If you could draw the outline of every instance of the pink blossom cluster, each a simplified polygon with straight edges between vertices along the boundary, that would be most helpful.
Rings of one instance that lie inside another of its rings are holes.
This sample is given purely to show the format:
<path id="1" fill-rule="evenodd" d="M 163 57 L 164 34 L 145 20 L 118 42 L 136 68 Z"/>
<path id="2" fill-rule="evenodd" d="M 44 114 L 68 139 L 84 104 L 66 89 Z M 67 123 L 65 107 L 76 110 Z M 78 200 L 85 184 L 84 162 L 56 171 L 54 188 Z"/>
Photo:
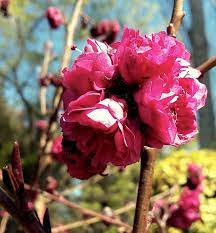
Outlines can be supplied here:
<path id="1" fill-rule="evenodd" d="M 170 226 L 181 229 L 187 229 L 196 221 L 201 220 L 200 213 L 200 195 L 203 191 L 202 184 L 204 177 L 202 173 L 202 168 L 196 164 L 188 164 L 188 181 L 186 185 L 183 189 L 177 202 L 178 203 L 169 203 L 166 199 L 162 199 L 158 201 L 154 204 L 154 210 L 155 216 L 160 218 L 164 217 L 160 214 L 166 214 L 170 215 L 167 221 L 167 225 Z"/>
<path id="2" fill-rule="evenodd" d="M 49 24 L 52 29 L 56 29 L 64 23 L 64 18 L 61 12 L 57 7 L 51 6 L 47 8 L 45 15 L 47 18 Z"/>
<path id="3" fill-rule="evenodd" d="M 177 204 L 175 204 L 171 205 L 170 210 L 172 214 L 168 220 L 168 225 L 176 228 L 183 229 L 188 229 L 192 224 L 194 222 L 201 219 L 200 214 L 200 201 L 199 197 L 200 195 L 200 191 L 198 190 L 191 190 L 187 187 L 185 187 L 181 193 Z"/>
<path id="4" fill-rule="evenodd" d="M 97 38 L 101 41 L 105 42 L 108 44 L 110 44 L 114 42 L 115 41 L 120 30 L 120 26 L 118 21 L 117 20 L 113 20 L 106 19 L 102 20 L 98 23 L 92 26 L 91 30 L 90 28 L 90 33 L 93 38 Z"/>
<path id="5" fill-rule="evenodd" d="M 8 7 L 9 9 L 10 0 L 0 0 L 0 10 L 1 12 L 5 17 L 8 16 Z"/>
<path id="6" fill-rule="evenodd" d="M 36 122 L 36 126 L 39 130 L 43 131 L 47 129 L 48 125 L 48 122 L 45 120 L 37 120 Z"/>
<path id="7" fill-rule="evenodd" d="M 197 110 L 204 106 L 207 93 L 206 87 L 197 80 L 201 73 L 189 65 L 189 54 L 183 43 L 163 32 L 142 36 L 136 30 L 125 28 L 123 34 L 122 39 L 111 46 L 95 40 L 88 39 L 83 52 L 75 61 L 71 69 L 65 68 L 63 72 L 63 84 L 65 88 L 63 100 L 65 111 L 61 118 L 61 126 L 63 133 L 63 147 L 62 160 L 68 167 L 68 172 L 73 176 L 82 179 L 86 179 L 96 174 L 102 173 L 108 164 L 123 167 L 138 161 L 143 145 L 160 148 L 164 145 L 171 145 L 178 146 L 191 140 L 197 133 L 197 127 L 196 114 Z"/>

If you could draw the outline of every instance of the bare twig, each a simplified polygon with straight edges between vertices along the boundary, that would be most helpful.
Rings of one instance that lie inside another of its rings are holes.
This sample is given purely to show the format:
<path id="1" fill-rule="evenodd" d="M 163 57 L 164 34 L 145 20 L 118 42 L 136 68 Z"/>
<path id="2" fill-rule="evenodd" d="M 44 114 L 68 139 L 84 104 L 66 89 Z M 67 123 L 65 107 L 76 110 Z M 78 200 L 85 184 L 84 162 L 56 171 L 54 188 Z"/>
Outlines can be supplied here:
<path id="1" fill-rule="evenodd" d="M 49 64 L 51 60 L 52 54 L 52 43 L 51 41 L 47 41 L 44 46 L 45 51 L 44 58 L 41 70 L 40 78 L 41 78 L 45 79 L 48 72 Z M 41 110 L 41 114 L 44 115 L 47 113 L 46 100 L 46 95 L 47 87 L 43 85 L 40 88 L 40 94 L 39 94 Z"/>
<path id="2" fill-rule="evenodd" d="M 8 221 L 10 217 L 8 213 L 6 211 L 4 215 L 2 218 L 2 220 L 0 226 L 0 233 L 5 233 L 7 226 Z"/>
<path id="3" fill-rule="evenodd" d="M 149 149 L 144 149 L 143 153 L 141 155 L 141 162 L 140 175 L 138 192 L 136 206 L 134 221 L 133 229 L 132 233 L 147 233 L 148 221 L 149 208 L 151 191 L 152 187 L 152 180 L 153 174 L 154 164 L 156 157 L 156 149 L 155 149 L 147 148 Z"/>
<path id="4" fill-rule="evenodd" d="M 72 223 L 66 224 L 62 226 L 54 227 L 52 230 L 53 233 L 58 233 L 77 228 L 93 224 L 101 221 L 102 220 L 96 217 L 94 217 L 86 220 L 77 221 Z M 161 193 L 157 194 L 152 197 L 151 197 L 150 201 L 153 202 L 162 198 L 164 198 L 170 195 L 174 192 L 175 192 L 178 187 L 178 185 L 174 186 L 170 189 Z M 135 202 L 131 202 L 122 207 L 113 211 L 114 215 L 115 216 L 120 215 L 131 210 L 135 208 L 136 205 Z"/>
<path id="5" fill-rule="evenodd" d="M 183 17 L 185 16 L 185 12 L 183 10 L 183 0 L 174 0 L 173 10 L 171 19 L 168 27 L 167 28 L 167 34 L 171 36 L 176 37 L 176 35 L 182 22 Z"/>
<path id="6" fill-rule="evenodd" d="M 69 195 L 75 191 L 80 190 L 84 188 L 89 185 L 92 185 L 98 182 L 104 178 L 105 177 L 101 176 L 97 175 L 99 176 L 94 177 L 91 179 L 81 183 L 82 184 L 79 184 L 70 188 L 66 189 L 62 192 L 60 193 L 63 195 Z"/>
<path id="7" fill-rule="evenodd" d="M 61 226 L 55 227 L 52 229 L 52 233 L 58 233 L 77 228 L 84 226 L 90 225 L 101 221 L 102 220 L 97 217 L 93 217 L 85 220 L 78 221 Z M 135 208 L 135 203 L 133 202 L 130 203 L 129 203 L 123 207 L 120 208 L 114 211 L 113 210 L 114 216 L 115 216 L 119 215 L 128 211 Z"/>
<path id="8" fill-rule="evenodd" d="M 63 69 L 69 65 L 71 52 L 71 47 L 73 43 L 74 39 L 75 30 L 78 22 L 79 16 L 80 16 L 83 2 L 83 0 L 77 0 L 76 3 L 74 11 L 70 21 L 66 29 L 67 31 L 63 57 L 62 56 L 62 61 L 60 69 L 60 73 L 61 73 Z M 59 105 L 59 101 L 61 101 L 61 97 L 63 89 L 62 88 L 58 88 L 56 91 L 53 102 L 54 108 L 57 108 Z"/>
<path id="9" fill-rule="evenodd" d="M 61 102 L 63 91 L 62 87 L 58 87 L 56 90 L 53 100 L 53 108 L 54 106 L 53 112 L 50 117 L 49 122 L 48 128 L 44 139 L 43 142 L 44 142 L 42 147 L 41 148 L 40 154 L 36 165 L 36 169 L 35 174 L 33 179 L 33 183 L 37 183 L 38 179 L 49 163 L 51 161 L 48 159 L 43 159 L 43 155 L 47 154 L 50 152 L 50 148 L 51 144 L 50 137 L 51 132 L 55 130 L 55 124 L 59 109 L 61 105 Z M 66 38 L 63 56 L 62 61 L 60 68 L 60 72 L 62 72 L 62 68 L 67 67 L 70 60 L 71 49 L 70 51 L 70 49 L 73 42 L 74 35 L 76 27 L 81 10 L 83 2 L 83 0 L 77 0 L 75 6 L 73 13 L 70 20 L 68 24 L 66 24 Z"/>
<path id="10" fill-rule="evenodd" d="M 211 69 L 216 66 L 216 56 L 214 56 L 210 58 L 204 62 L 199 66 L 197 68 L 202 74 L 202 75 L 209 71 Z"/>
<path id="11" fill-rule="evenodd" d="M 82 207 L 79 205 L 66 199 L 66 198 L 61 195 L 57 193 L 53 194 L 47 192 L 40 189 L 34 188 L 26 184 L 25 183 L 25 188 L 28 189 L 38 191 L 38 192 L 43 194 L 44 196 L 50 200 L 56 201 L 63 204 L 68 207 L 79 211 L 83 214 L 92 217 L 96 217 L 102 221 L 107 222 L 105 223 L 113 224 L 119 226 L 127 228 L 125 229 L 130 229 L 130 226 L 127 224 L 118 219 L 114 219 L 110 217 L 104 215 L 95 211 Z"/>

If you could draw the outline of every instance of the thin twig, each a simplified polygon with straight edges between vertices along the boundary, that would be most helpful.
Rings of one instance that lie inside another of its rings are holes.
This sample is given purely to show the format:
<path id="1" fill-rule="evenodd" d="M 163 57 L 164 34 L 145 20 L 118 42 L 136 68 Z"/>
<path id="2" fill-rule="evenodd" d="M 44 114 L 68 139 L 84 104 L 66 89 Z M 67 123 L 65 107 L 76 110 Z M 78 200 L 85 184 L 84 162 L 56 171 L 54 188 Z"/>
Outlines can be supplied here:
<path id="1" fill-rule="evenodd" d="M 78 190 L 80 190 L 84 188 L 89 185 L 92 185 L 98 182 L 104 178 L 105 177 L 101 176 L 97 175 L 99 176 L 94 177 L 91 179 L 81 183 L 77 185 L 64 190 L 64 191 L 61 192 L 62 195 L 69 195 L 74 192 Z"/>
<path id="2" fill-rule="evenodd" d="M 80 17 L 83 1 L 84 0 L 77 0 L 76 3 L 74 11 L 70 21 L 66 29 L 67 31 L 63 57 L 62 56 L 62 61 L 60 69 L 60 73 L 61 73 L 63 69 L 69 65 L 71 53 L 71 47 L 73 43 L 74 40 L 75 30 L 78 23 L 79 15 Z M 54 105 L 54 109 L 58 107 L 59 105 L 59 101 L 61 101 L 61 97 L 63 89 L 62 88 L 58 88 L 56 91 L 54 98 L 53 105 Z"/>
<path id="3" fill-rule="evenodd" d="M 51 41 L 47 41 L 44 46 L 45 51 L 44 58 L 41 70 L 40 78 L 41 78 L 45 79 L 48 72 L 48 70 L 52 55 L 52 43 Z M 46 115 L 47 111 L 46 100 L 46 95 L 47 87 L 43 85 L 41 86 L 40 87 L 40 92 L 39 96 L 40 100 L 41 112 L 42 115 Z"/>
<path id="4" fill-rule="evenodd" d="M 7 226 L 8 221 L 10 217 L 8 213 L 6 211 L 4 215 L 2 218 L 2 220 L 0 226 L 0 233 L 5 233 Z"/>
<path id="5" fill-rule="evenodd" d="M 137 199 L 136 206 L 134 221 L 133 229 L 132 233 L 146 233 L 147 231 L 149 219 L 148 217 L 149 215 L 149 210 L 150 198 L 152 187 L 152 182 L 154 165 L 156 157 L 156 149 L 155 149 L 147 148 L 149 149 L 144 149 L 143 153 L 141 155 L 141 162 L 139 183 Z"/>
<path id="6" fill-rule="evenodd" d="M 51 132 L 53 132 L 55 128 L 55 124 L 59 109 L 61 105 L 61 102 L 63 91 L 62 87 L 58 87 L 56 90 L 53 100 L 53 108 L 54 106 L 53 112 L 50 117 L 49 122 L 48 128 L 46 132 L 46 137 L 44 140 L 44 144 L 42 148 L 41 149 L 39 157 L 36 165 L 36 169 L 32 184 L 33 183 L 37 183 L 38 180 L 41 174 L 45 169 L 49 163 L 51 161 L 49 160 L 44 160 L 43 157 L 44 154 L 48 154 L 50 152 L 51 142 L 50 137 Z M 81 10 L 83 2 L 83 0 L 77 0 L 75 6 L 73 13 L 69 22 L 70 23 L 66 25 L 66 38 L 63 56 L 60 68 L 60 72 L 62 72 L 62 68 L 67 67 L 70 60 L 71 49 L 70 51 L 71 45 L 72 45 L 76 27 Z"/>
<path id="7" fill-rule="evenodd" d="M 65 197 L 57 193 L 53 194 L 47 192 L 40 189 L 34 188 L 26 184 L 25 183 L 25 188 L 28 189 L 37 191 L 42 194 L 47 198 L 51 200 L 56 201 L 63 204 L 68 207 L 72 209 L 75 209 L 79 211 L 84 215 L 86 215 L 92 217 L 96 217 L 100 219 L 100 220 L 110 224 L 112 224 L 130 229 L 131 228 L 130 225 L 127 224 L 118 219 L 114 219 L 110 217 L 104 215 L 95 211 L 82 207 L 79 205 L 66 199 Z"/>
<path id="8" fill-rule="evenodd" d="M 96 217 L 94 217 L 86 220 L 77 221 L 72 223 L 66 224 L 62 226 L 54 227 L 52 230 L 53 233 L 58 233 L 77 228 L 93 224 L 101 221 L 102 220 Z M 170 189 L 161 193 L 154 195 L 150 200 L 152 203 L 159 199 L 164 198 L 170 195 L 174 192 L 175 192 L 178 187 L 178 185 L 175 185 Z M 122 207 L 113 211 L 114 215 L 115 216 L 120 215 L 131 210 L 135 208 L 135 202 L 131 202 Z"/>
<path id="9" fill-rule="evenodd" d="M 173 10 L 172 12 L 172 16 L 168 27 L 167 28 L 167 34 L 171 36 L 176 37 L 176 35 L 182 22 L 183 17 L 185 16 L 185 12 L 183 10 L 183 1 L 185 0 L 174 0 Z"/>
<path id="10" fill-rule="evenodd" d="M 203 75 L 211 69 L 216 66 L 216 56 L 214 56 L 210 58 L 204 62 L 199 66 L 197 67 L 198 71 L 199 69 L 202 75 Z"/>
<path id="11" fill-rule="evenodd" d="M 55 227 L 52 229 L 52 233 L 58 233 L 77 228 L 93 224 L 101 221 L 102 220 L 96 217 L 94 217 L 84 220 L 78 221 L 61 226 Z M 128 211 L 135 208 L 135 203 L 133 202 L 126 204 L 125 206 L 113 211 L 114 216 L 117 216 Z"/>

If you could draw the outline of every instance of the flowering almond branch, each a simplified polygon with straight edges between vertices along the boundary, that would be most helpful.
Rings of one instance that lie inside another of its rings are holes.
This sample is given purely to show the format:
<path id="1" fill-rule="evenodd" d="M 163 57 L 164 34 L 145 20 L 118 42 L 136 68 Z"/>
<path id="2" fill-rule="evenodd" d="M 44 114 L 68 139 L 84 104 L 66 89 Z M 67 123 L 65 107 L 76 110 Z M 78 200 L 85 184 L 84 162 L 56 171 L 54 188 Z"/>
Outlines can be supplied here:
<path id="1" fill-rule="evenodd" d="M 133 229 L 133 233 L 144 233 L 148 232 L 148 226 L 150 225 L 149 221 L 151 221 L 148 214 L 149 208 L 150 198 L 152 186 L 152 182 L 154 166 L 154 162 L 156 158 L 156 151 L 147 149 L 149 150 L 144 150 L 144 152 L 141 158 L 140 178 L 139 183 L 139 184 L 136 207 L 134 221 Z M 185 14 L 183 11 L 183 0 L 174 0 L 172 15 L 169 26 L 167 28 L 167 34 L 173 37 L 176 37 L 176 33 L 177 33 L 182 22 L 182 20 Z"/>

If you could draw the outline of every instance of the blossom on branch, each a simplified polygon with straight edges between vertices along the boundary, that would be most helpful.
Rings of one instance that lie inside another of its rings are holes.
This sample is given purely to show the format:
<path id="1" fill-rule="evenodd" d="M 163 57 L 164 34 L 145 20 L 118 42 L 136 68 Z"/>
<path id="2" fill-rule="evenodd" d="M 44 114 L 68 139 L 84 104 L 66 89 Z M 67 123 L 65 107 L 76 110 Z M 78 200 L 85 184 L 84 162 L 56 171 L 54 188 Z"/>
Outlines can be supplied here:
<path id="1" fill-rule="evenodd" d="M 9 6 L 10 2 L 10 0 L 0 0 L 0 10 L 2 14 L 6 17 L 9 16 L 8 11 Z"/>
<path id="2" fill-rule="evenodd" d="M 62 14 L 60 10 L 56 7 L 50 6 L 46 11 L 45 16 L 46 16 L 50 26 L 52 29 L 56 29 L 64 23 L 64 19 Z"/>
<path id="3" fill-rule="evenodd" d="M 118 21 L 116 20 L 111 20 L 105 19 L 103 20 L 102 20 L 98 23 L 92 26 L 91 30 L 90 28 L 90 33 L 92 37 L 97 39 L 108 44 L 110 44 L 114 42 L 120 30 L 120 26 Z"/>
<path id="4" fill-rule="evenodd" d="M 204 106 L 207 93 L 206 87 L 198 81 L 200 72 L 190 66 L 189 60 L 190 56 L 183 43 L 163 32 L 142 36 L 136 30 L 125 28 L 121 40 L 109 46 L 104 43 L 89 39 L 82 53 L 75 61 L 70 71 L 67 67 L 63 72 L 63 85 L 65 89 L 63 100 L 65 111 L 61 119 L 61 126 L 63 133 L 63 141 L 67 142 L 66 154 L 67 159 L 63 161 L 68 167 L 70 174 L 78 178 L 85 179 L 104 170 L 108 164 L 123 167 L 138 161 L 143 146 L 160 148 L 164 145 L 178 146 L 191 140 L 198 133 L 196 116 L 197 110 Z M 80 171 L 81 167 L 87 172 Z M 72 147 L 68 146 L 71 142 Z M 65 145 L 62 150 L 65 151 Z"/>
<path id="5" fill-rule="evenodd" d="M 113 63 L 112 59 L 112 55 L 115 51 L 110 47 L 100 42 L 91 40 L 89 39 L 85 48 L 85 52 L 80 55 L 75 61 L 71 69 L 72 70 L 64 69 L 63 73 L 64 73 L 63 85 L 74 92 L 78 95 L 86 94 L 86 92 L 95 90 L 99 91 L 110 86 L 116 70 L 116 66 Z"/>

